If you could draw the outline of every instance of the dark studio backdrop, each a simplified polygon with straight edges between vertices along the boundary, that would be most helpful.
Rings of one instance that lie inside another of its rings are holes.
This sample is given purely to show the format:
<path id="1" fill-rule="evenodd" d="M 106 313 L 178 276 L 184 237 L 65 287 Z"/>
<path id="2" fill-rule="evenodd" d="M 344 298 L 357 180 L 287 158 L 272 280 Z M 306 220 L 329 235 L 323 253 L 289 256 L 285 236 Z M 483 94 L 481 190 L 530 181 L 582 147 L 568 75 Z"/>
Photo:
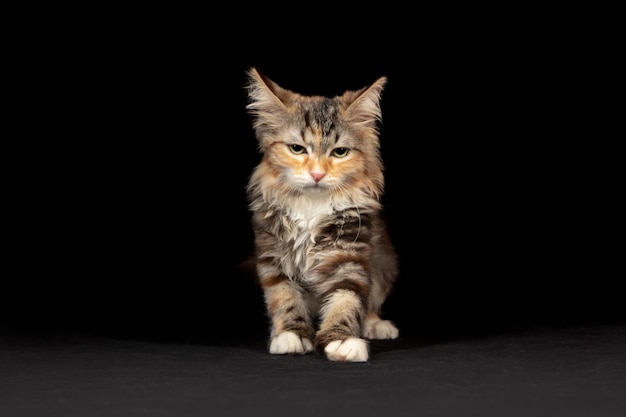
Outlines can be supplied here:
<path id="1" fill-rule="evenodd" d="M 7 297 L 16 304 L 3 317 L 14 327 L 186 335 L 208 339 L 220 334 L 263 335 L 267 331 L 261 291 L 239 266 L 252 252 L 252 236 L 244 191 L 248 176 L 260 157 L 246 110 L 245 71 L 254 65 L 283 87 L 305 94 L 335 95 L 365 86 L 384 75 L 389 78 L 382 100 L 381 148 L 386 168 L 385 213 L 400 257 L 401 275 L 383 310 L 407 335 L 430 331 L 451 332 L 479 327 L 614 321 L 624 319 L 617 293 L 618 272 L 608 267 L 619 252 L 599 234 L 612 226 L 613 196 L 597 185 L 597 157 L 591 137 L 600 98 L 609 84 L 602 40 L 579 21 L 556 17 L 524 24 L 400 26 L 387 33 L 376 27 L 338 33 L 322 31 L 304 34 L 297 28 L 241 24 L 217 33 L 205 24 L 150 25 L 120 32 L 112 29 L 83 38 L 71 32 L 61 42 L 40 45 L 44 70 L 31 68 L 28 76 L 48 114 L 39 121 L 51 139 L 32 150 L 35 170 L 24 170 L 29 179 L 26 202 L 15 203 L 26 220 L 10 254 L 19 267 L 6 275 Z"/>

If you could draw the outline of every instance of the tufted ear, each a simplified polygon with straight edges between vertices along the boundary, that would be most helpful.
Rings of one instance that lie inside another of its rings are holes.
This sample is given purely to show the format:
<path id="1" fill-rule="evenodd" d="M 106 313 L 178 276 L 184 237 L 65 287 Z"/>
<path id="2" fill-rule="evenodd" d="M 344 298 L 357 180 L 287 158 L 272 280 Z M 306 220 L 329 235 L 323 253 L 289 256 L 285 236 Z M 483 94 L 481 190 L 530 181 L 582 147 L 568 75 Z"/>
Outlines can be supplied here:
<path id="1" fill-rule="evenodd" d="M 341 96 L 341 100 L 348 105 L 346 113 L 346 118 L 357 125 L 361 125 L 375 129 L 377 122 L 381 121 L 382 117 L 380 102 L 382 92 L 387 81 L 387 77 L 381 77 L 368 87 L 355 91 L 347 91 Z"/>
<path id="2" fill-rule="evenodd" d="M 289 98 L 295 94 L 281 87 L 270 79 L 262 74 L 255 68 L 251 68 L 248 72 L 248 82 L 247 86 L 249 102 L 246 107 L 248 111 L 253 117 L 253 126 L 257 134 L 266 129 L 274 129 L 281 126 L 287 111 L 287 105 Z"/>

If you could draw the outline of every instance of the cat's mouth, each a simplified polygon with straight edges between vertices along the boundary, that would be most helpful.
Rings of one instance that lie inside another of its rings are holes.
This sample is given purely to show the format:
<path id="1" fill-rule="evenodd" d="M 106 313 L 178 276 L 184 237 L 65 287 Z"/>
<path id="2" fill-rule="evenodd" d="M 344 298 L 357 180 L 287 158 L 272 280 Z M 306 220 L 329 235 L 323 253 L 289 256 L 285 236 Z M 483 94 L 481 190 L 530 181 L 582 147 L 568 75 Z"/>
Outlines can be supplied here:
<path id="1" fill-rule="evenodd" d="M 303 188 L 308 192 L 312 192 L 319 193 L 324 192 L 328 190 L 328 187 L 324 186 L 319 183 L 314 183 L 312 184 L 308 184 Z"/>

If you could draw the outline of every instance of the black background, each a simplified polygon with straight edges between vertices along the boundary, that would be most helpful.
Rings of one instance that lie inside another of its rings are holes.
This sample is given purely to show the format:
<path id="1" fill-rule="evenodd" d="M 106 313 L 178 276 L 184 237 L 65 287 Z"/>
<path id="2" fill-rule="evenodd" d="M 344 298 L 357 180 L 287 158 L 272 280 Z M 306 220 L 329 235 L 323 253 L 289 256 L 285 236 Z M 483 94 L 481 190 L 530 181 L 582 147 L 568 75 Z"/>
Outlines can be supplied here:
<path id="1" fill-rule="evenodd" d="M 554 14 L 535 19 L 471 19 L 409 15 L 401 20 L 366 12 L 324 20 L 208 14 L 194 19 L 145 15 L 94 22 L 87 19 L 70 29 L 59 27 L 54 38 L 36 37 L 21 75 L 24 92 L 16 105 L 35 115 L 23 121 L 24 149 L 17 156 L 15 196 L 5 202 L 12 211 L 8 221 L 18 232 L 10 237 L 4 281 L 7 310 L 3 320 L 15 327 L 190 335 L 209 338 L 224 333 L 236 335 L 265 334 L 266 326 L 261 291 L 240 267 L 252 251 L 252 236 L 244 188 L 259 155 L 246 110 L 245 71 L 254 65 L 283 87 L 305 94 L 333 95 L 366 86 L 384 74 L 389 80 L 382 99 L 381 147 L 386 168 L 385 213 L 400 257 L 401 275 L 383 311 L 405 334 L 432 330 L 450 332 L 478 327 L 624 320 L 618 289 L 624 268 L 615 269 L 623 255 L 611 237 L 620 239 L 616 206 L 620 189 L 610 188 L 615 165 L 603 131 L 606 99 L 614 85 L 613 52 L 606 49 L 612 28 L 597 32 L 585 18 Z"/>

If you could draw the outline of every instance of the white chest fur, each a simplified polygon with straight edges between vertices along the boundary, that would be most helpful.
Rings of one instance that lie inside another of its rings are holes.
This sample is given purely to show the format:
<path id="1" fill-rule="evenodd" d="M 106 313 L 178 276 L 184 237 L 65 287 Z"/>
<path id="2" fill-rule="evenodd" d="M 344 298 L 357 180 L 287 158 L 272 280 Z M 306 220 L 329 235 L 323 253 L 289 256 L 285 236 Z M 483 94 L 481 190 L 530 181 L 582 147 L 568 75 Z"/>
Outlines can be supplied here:
<path id="1" fill-rule="evenodd" d="M 298 225 L 299 228 L 303 230 L 314 228 L 320 219 L 333 213 L 333 207 L 327 200 L 317 199 L 304 199 L 296 202 L 291 206 L 287 212 L 288 216 L 293 223 Z"/>
<path id="2" fill-rule="evenodd" d="M 283 220 L 291 226 L 287 228 L 289 236 L 284 236 L 283 242 L 289 242 L 290 247 L 287 251 L 288 255 L 282 257 L 282 266 L 287 275 L 293 278 L 297 276 L 306 279 L 306 272 L 312 265 L 314 261 L 311 251 L 316 242 L 316 234 L 320 229 L 319 225 L 326 218 L 334 212 L 333 205 L 329 203 L 328 199 L 316 198 L 309 198 L 292 202 L 289 207 L 285 212 L 286 219 Z"/>

